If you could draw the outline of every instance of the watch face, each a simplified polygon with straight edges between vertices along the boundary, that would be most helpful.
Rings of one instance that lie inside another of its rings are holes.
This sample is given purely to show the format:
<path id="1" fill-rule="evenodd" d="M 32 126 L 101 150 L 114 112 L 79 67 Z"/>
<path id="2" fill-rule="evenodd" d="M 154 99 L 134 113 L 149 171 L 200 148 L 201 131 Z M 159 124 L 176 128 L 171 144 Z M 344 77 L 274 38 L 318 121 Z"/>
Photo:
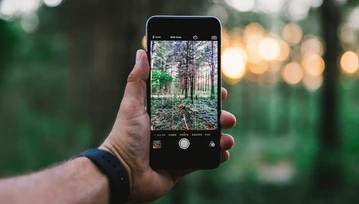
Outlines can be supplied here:
<path id="1" fill-rule="evenodd" d="M 220 150 L 219 143 L 221 132 L 219 121 L 221 109 L 221 72 L 220 68 L 221 38 L 221 25 L 217 18 L 211 17 L 189 17 L 167 16 L 156 16 L 149 19 L 147 23 L 147 49 L 151 71 L 148 85 L 147 109 L 150 116 L 151 127 L 150 162 L 152 168 L 198 169 L 215 168 L 220 164 Z"/>

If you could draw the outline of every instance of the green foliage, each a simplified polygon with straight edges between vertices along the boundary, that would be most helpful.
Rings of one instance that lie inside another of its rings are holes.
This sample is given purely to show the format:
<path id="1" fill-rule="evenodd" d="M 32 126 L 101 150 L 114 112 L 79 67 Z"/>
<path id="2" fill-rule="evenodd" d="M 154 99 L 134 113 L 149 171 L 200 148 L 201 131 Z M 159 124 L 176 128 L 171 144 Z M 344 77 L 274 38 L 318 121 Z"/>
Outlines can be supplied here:
<path id="1" fill-rule="evenodd" d="M 202 98 L 194 101 L 193 105 L 190 98 L 177 98 L 176 100 L 173 98 L 165 98 L 161 99 L 151 99 L 151 123 L 154 129 L 159 130 L 202 130 L 213 129 L 217 128 L 217 101 L 205 98 Z"/>
<path id="2" fill-rule="evenodd" d="M 152 74 L 152 89 L 154 93 L 158 92 L 162 90 L 167 90 L 171 84 L 173 80 L 174 80 L 172 76 L 168 74 L 165 70 L 153 69 Z"/>
<path id="3" fill-rule="evenodd" d="M 27 172 L 34 171 L 64 160 L 91 146 L 93 137 L 96 133 L 86 117 L 73 118 L 67 101 L 68 92 L 78 87 L 69 82 L 77 68 L 84 78 L 88 77 L 94 65 L 88 56 L 96 57 L 93 51 L 104 46 L 102 42 L 95 46 L 89 42 L 94 39 L 94 34 L 109 37 L 104 30 L 97 30 L 95 34 L 90 32 L 92 26 L 85 30 L 76 26 L 90 21 L 86 18 L 80 18 L 68 9 L 73 6 L 69 0 L 58 8 L 48 9 L 44 7 L 39 11 L 40 25 L 39 30 L 31 34 L 25 33 L 22 29 L 19 20 L 7 21 L 0 20 L 0 156 L 0 176 L 12 176 Z M 232 135 L 237 143 L 231 151 L 231 159 L 214 171 L 199 171 L 181 180 L 178 184 L 185 187 L 172 190 L 168 195 L 153 203 L 237 203 L 241 204 L 284 203 L 309 203 L 306 201 L 312 181 L 309 176 L 313 168 L 318 144 L 317 138 L 319 134 L 322 89 L 312 93 L 304 89 L 302 85 L 289 86 L 280 81 L 268 87 L 263 85 L 263 79 L 260 75 L 257 83 L 243 78 L 239 84 L 232 86 L 225 85 L 229 92 L 229 96 L 223 103 L 223 109 L 232 112 L 237 118 L 237 124 L 235 128 L 223 131 Z M 209 65 L 211 49 L 198 42 L 192 46 L 200 51 L 194 56 L 187 56 L 186 42 L 177 41 L 172 46 L 163 42 L 158 43 L 152 77 L 152 90 L 158 94 L 172 88 L 172 92 L 164 95 L 171 98 L 171 103 L 159 97 L 152 97 L 153 107 L 151 116 L 156 118 L 154 122 L 158 128 L 170 128 L 181 129 L 185 127 L 184 116 L 190 128 L 212 128 L 216 121 L 217 99 L 210 100 L 210 83 L 205 82 L 206 91 L 201 89 L 194 92 L 195 102 L 191 103 L 190 97 L 185 99 L 182 93 L 181 80 L 172 76 L 184 76 L 188 64 L 194 63 L 193 70 L 203 75 L 210 70 L 201 68 Z M 340 113 L 338 120 L 343 144 L 341 157 L 344 179 L 342 186 L 343 194 L 339 203 L 358 203 L 359 177 L 358 171 L 359 161 L 359 85 L 357 76 L 343 78 L 338 86 Z M 266 30 L 276 32 L 283 27 L 272 24 L 280 18 L 277 14 L 248 12 L 237 15 L 233 9 L 228 11 L 228 22 L 223 24 L 229 29 L 255 22 L 262 24 Z M 321 34 L 321 26 L 318 20 L 318 9 L 312 8 L 307 19 L 298 22 L 305 34 Z M 106 64 L 116 61 L 131 61 L 126 57 L 117 60 L 118 53 L 129 53 L 129 47 L 138 47 L 141 41 L 131 41 L 128 37 L 112 47 L 124 47 L 107 56 Z M 285 175 L 285 169 L 292 168 L 294 174 L 285 181 L 269 181 L 262 178 L 261 173 L 270 172 L 272 167 L 279 168 L 273 178 Z M 80 14 L 92 13 L 88 4 L 98 4 L 98 0 L 75 3 Z M 358 5 L 357 1 L 349 0 L 349 4 L 340 7 L 344 13 Z M 136 26 L 129 30 L 109 29 L 116 34 L 124 33 L 128 36 L 133 35 Z M 95 80 L 75 78 L 86 88 Z M 68 31 L 75 28 L 75 34 L 86 40 L 76 42 Z M 98 112 L 103 111 L 93 104 L 87 108 Z M 170 72 L 173 65 L 182 68 L 177 72 Z M 61 12 L 72 13 L 70 21 Z M 144 25 L 145 19 L 137 21 L 129 21 Z M 199 6 L 191 6 L 192 11 L 198 12 Z M 175 7 L 173 2 L 167 1 L 166 6 Z M 190 1 L 182 1 L 186 8 Z M 96 92 L 85 89 L 79 92 Z M 189 13 L 186 11 L 176 11 L 175 13 Z M 311 203 L 326 203 L 318 200 Z M 119 18 L 113 18 L 117 25 Z M 105 25 L 93 25 L 100 28 Z M 79 106 L 87 106 L 92 103 L 84 104 Z M 182 4 L 181 0 L 174 3 Z M 98 12 L 99 18 L 104 17 Z"/>

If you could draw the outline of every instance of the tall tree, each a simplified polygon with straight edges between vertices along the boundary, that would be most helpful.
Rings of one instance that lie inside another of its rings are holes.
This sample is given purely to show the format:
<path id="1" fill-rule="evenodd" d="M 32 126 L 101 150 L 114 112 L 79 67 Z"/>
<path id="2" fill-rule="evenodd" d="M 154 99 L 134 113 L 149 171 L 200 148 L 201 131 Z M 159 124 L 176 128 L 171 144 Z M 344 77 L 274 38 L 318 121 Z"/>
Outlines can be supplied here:
<path id="1" fill-rule="evenodd" d="M 312 181 L 313 181 L 312 190 L 313 195 L 312 199 L 316 202 L 331 203 L 340 203 L 338 197 L 342 192 L 342 179 L 343 181 L 341 163 L 341 143 L 339 123 L 338 104 L 338 84 L 339 70 L 337 65 L 341 50 L 337 33 L 341 21 L 341 17 L 339 9 L 335 4 L 333 0 L 325 0 L 321 8 L 322 32 L 323 33 L 327 48 L 324 57 L 326 67 L 324 74 L 323 89 L 321 103 L 321 123 L 318 136 L 318 147 Z"/>
<path id="2" fill-rule="evenodd" d="M 211 99 L 214 99 L 214 73 L 215 69 L 214 58 L 214 41 L 211 41 Z"/>
<path id="3" fill-rule="evenodd" d="M 194 100 L 193 102 L 194 98 L 193 97 L 195 89 L 195 78 L 196 74 L 195 57 L 195 46 L 194 46 L 195 44 L 193 40 L 191 43 L 191 50 L 190 48 L 191 54 L 191 66 L 190 73 L 191 81 L 190 79 L 191 84 L 190 85 L 190 89 L 191 103 L 193 104 Z"/>
<path id="4" fill-rule="evenodd" d="M 155 50 L 156 50 L 157 43 L 154 42 L 156 41 L 151 41 L 151 63 L 150 67 L 153 68 L 154 66 L 155 52 L 156 54 Z"/>
<path id="5" fill-rule="evenodd" d="M 191 42 L 187 41 L 186 52 L 187 53 L 186 56 L 186 69 L 184 75 L 185 91 L 185 98 L 188 98 L 188 72 L 190 64 L 189 60 L 190 58 L 190 51 L 189 49 L 190 43 Z"/>

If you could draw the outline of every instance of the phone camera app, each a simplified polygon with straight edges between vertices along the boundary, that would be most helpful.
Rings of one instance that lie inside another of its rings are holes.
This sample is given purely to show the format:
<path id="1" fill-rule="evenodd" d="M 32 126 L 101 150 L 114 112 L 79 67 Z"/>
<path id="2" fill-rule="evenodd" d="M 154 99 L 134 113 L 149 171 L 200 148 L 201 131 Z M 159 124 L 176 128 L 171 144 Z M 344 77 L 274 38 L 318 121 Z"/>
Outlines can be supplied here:
<path id="1" fill-rule="evenodd" d="M 197 40 L 198 38 L 197 34 L 196 36 L 195 34 L 193 37 L 194 40 Z"/>

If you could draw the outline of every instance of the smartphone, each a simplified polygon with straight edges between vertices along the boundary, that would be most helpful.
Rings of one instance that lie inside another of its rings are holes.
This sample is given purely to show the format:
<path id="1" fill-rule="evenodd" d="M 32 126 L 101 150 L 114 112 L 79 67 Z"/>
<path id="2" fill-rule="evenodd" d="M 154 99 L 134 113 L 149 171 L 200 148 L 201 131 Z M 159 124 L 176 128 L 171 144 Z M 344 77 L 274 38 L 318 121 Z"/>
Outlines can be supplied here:
<path id="1" fill-rule="evenodd" d="M 154 16 L 148 19 L 146 26 L 147 51 L 149 56 L 150 74 L 147 86 L 147 108 L 150 118 L 151 137 L 150 142 L 150 166 L 154 169 L 212 169 L 218 167 L 221 162 L 220 138 L 221 134 L 220 118 L 221 110 L 221 74 L 220 64 L 221 48 L 221 23 L 216 17 L 200 16 Z"/>

